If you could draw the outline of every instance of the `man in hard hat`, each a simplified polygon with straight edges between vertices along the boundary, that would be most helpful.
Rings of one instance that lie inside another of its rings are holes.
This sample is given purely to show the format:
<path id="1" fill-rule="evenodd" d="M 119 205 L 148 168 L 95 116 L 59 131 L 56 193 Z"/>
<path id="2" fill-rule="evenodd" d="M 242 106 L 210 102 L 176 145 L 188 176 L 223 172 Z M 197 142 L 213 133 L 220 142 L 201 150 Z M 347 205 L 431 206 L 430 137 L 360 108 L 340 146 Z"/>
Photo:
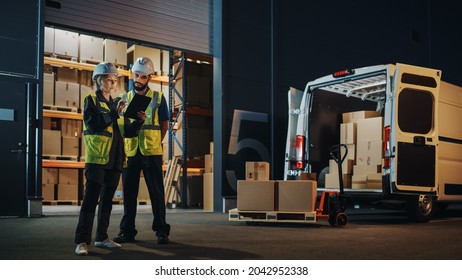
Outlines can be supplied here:
<path id="1" fill-rule="evenodd" d="M 129 137 L 125 136 L 125 150 L 127 157 L 127 166 L 123 171 L 124 213 L 120 225 L 120 231 L 114 240 L 120 243 L 133 242 L 137 233 L 135 225 L 135 220 L 137 209 L 137 200 L 139 188 L 140 174 L 143 170 L 144 177 L 148 190 L 152 206 L 153 220 L 152 229 L 156 234 L 158 244 L 167 244 L 169 241 L 170 226 L 166 221 L 166 212 L 162 165 L 162 140 L 168 129 L 169 112 L 165 98 L 161 92 L 154 91 L 148 87 L 148 83 L 151 77 L 154 73 L 154 68 L 151 59 L 144 57 L 138 57 L 132 68 L 132 75 L 134 89 L 123 95 L 122 99 L 129 105 L 135 94 L 144 95 L 150 97 L 151 101 L 144 114 L 138 117 L 138 120 L 125 118 L 132 122 L 144 120 L 144 123 L 140 129 L 138 135 L 134 137 Z"/>
<path id="2" fill-rule="evenodd" d="M 85 191 L 75 235 L 75 242 L 77 246 L 74 252 L 78 255 L 88 255 L 88 246 L 91 242 L 91 237 L 96 208 L 98 204 L 98 213 L 95 246 L 106 248 L 119 248 L 121 245 L 109 239 L 107 233 L 112 207 L 112 200 L 120 179 L 124 159 L 123 138 L 117 124 L 118 116 L 126 104 L 112 99 L 111 94 L 116 88 L 118 80 L 118 69 L 111 63 L 100 63 L 94 69 L 92 78 L 95 84 L 96 91 L 88 93 L 84 98 L 83 121 L 83 134 L 85 146 L 85 174 L 86 180 Z"/>

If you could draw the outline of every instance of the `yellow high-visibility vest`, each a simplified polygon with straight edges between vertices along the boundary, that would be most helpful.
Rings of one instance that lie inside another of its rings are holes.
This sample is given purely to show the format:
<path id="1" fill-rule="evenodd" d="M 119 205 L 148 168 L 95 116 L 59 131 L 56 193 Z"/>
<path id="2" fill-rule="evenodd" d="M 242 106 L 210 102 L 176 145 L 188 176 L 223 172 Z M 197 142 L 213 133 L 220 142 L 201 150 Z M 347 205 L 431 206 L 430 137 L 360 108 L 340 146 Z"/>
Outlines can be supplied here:
<path id="1" fill-rule="evenodd" d="M 151 101 L 145 113 L 147 117 L 138 134 L 136 137 L 128 138 L 124 138 L 124 142 L 125 152 L 128 157 L 132 157 L 135 156 L 138 148 L 139 147 L 141 154 L 145 156 L 154 155 L 163 155 L 162 149 L 161 128 L 159 121 L 158 107 L 160 106 L 162 99 L 162 92 L 154 91 L 150 89 L 146 94 L 146 96 L 151 97 Z M 136 93 L 134 91 L 130 91 L 127 93 L 122 95 L 122 100 L 126 102 L 126 109 Z M 119 122 L 119 126 L 123 132 L 123 121 Z M 137 121 L 134 119 L 129 119 L 130 122 Z"/>
<path id="2" fill-rule="evenodd" d="M 88 129 L 84 120 L 83 125 L 83 131 L 85 147 L 85 162 L 88 163 L 101 164 L 103 165 L 108 163 L 109 159 L 109 155 L 112 144 L 113 136 L 113 128 L 111 124 L 104 130 L 95 132 Z M 110 110 L 105 102 L 100 102 L 97 98 L 96 93 L 92 92 L 86 95 L 85 98 L 92 98 L 94 103 L 100 110 L 101 114 L 109 114 Z"/>

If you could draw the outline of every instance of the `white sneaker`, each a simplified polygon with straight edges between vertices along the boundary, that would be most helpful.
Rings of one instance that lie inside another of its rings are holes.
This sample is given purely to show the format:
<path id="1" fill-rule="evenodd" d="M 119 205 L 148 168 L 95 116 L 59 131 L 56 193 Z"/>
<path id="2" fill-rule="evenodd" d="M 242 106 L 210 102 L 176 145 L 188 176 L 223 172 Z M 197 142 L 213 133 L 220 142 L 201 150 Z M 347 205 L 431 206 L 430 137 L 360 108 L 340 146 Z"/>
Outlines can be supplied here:
<path id="1" fill-rule="evenodd" d="M 121 246 L 120 244 L 113 241 L 114 240 L 107 239 L 103 241 L 96 241 L 95 244 L 96 247 L 109 248 L 120 248 Z"/>
<path id="2" fill-rule="evenodd" d="M 78 244 L 75 250 L 75 254 L 78 255 L 83 256 L 88 255 L 88 251 L 87 244 L 85 243 L 82 243 Z"/>

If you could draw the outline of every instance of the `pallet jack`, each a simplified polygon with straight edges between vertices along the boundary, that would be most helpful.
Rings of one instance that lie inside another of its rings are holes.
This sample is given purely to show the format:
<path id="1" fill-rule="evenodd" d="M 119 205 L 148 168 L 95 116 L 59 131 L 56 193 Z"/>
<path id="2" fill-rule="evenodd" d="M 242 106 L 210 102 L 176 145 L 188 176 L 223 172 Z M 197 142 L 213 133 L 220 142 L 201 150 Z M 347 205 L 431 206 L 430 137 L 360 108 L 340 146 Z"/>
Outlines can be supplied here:
<path id="1" fill-rule="evenodd" d="M 317 218 L 321 218 L 328 219 L 329 224 L 334 227 L 341 227 L 346 225 L 348 221 L 348 217 L 345 213 L 345 196 L 343 183 L 342 164 L 346 157 L 348 153 L 348 147 L 344 144 L 337 145 L 333 145 L 330 150 L 330 155 L 332 159 L 336 162 L 338 166 L 339 186 L 339 191 L 323 191 L 321 196 L 318 209 L 316 214 Z M 345 154 L 341 157 L 341 147 L 345 148 Z"/>
<path id="2" fill-rule="evenodd" d="M 345 213 L 345 199 L 342 175 L 342 164 L 348 153 L 346 144 L 333 145 L 330 150 L 330 157 L 335 160 L 338 166 L 339 176 L 339 191 L 323 191 L 318 206 L 318 208 L 311 212 L 290 212 L 268 211 L 239 211 L 238 208 L 229 210 L 229 221 L 235 221 L 240 222 L 244 221 L 248 224 L 254 224 L 262 222 L 273 222 L 310 223 L 316 223 L 318 219 L 327 219 L 330 225 L 334 227 L 342 227 L 346 225 L 348 221 L 347 215 Z M 343 157 L 341 157 L 341 148 L 345 147 L 345 153 Z"/>

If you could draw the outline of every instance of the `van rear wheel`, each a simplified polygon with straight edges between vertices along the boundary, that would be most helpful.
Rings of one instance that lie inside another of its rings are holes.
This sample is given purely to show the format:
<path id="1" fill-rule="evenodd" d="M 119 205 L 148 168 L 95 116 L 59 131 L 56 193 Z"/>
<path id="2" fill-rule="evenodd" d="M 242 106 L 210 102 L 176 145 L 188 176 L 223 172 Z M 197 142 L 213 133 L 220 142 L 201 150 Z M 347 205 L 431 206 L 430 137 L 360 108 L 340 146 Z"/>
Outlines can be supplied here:
<path id="1" fill-rule="evenodd" d="M 420 196 L 415 196 L 410 199 L 407 203 L 407 210 L 408 216 L 411 221 L 421 223 L 429 222 L 433 216 L 435 209 L 436 205 L 435 201 L 433 197 L 429 195 L 418 195 Z"/>

